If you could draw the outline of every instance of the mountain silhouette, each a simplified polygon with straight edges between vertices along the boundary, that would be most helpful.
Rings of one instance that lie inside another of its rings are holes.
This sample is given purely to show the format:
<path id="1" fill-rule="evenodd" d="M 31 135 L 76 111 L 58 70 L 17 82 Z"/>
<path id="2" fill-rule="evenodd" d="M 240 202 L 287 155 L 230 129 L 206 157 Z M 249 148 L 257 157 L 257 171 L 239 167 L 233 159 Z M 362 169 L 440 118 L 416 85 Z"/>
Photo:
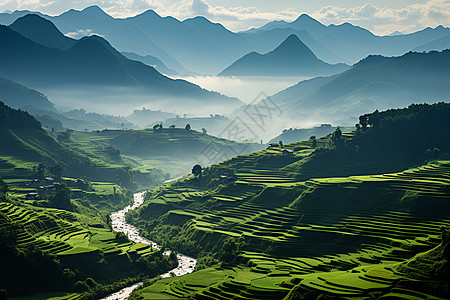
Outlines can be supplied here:
<path id="1" fill-rule="evenodd" d="M 441 51 L 446 49 L 450 49 L 450 34 L 448 35 L 430 42 L 420 46 L 414 49 L 414 51 L 418 52 L 429 51 Z"/>
<path id="2" fill-rule="evenodd" d="M 0 72 L 8 78 L 35 88 L 47 87 L 63 87 L 86 86 L 95 87 L 99 86 L 134 87 L 146 90 L 154 95 L 164 95 L 173 97 L 188 98 L 198 101 L 208 100 L 208 104 L 224 104 L 239 105 L 240 101 L 220 95 L 220 94 L 207 91 L 195 85 L 183 80 L 173 80 L 161 74 L 153 68 L 142 63 L 128 59 L 116 50 L 104 39 L 98 36 L 84 37 L 76 42 L 73 46 L 64 51 L 54 48 L 50 48 L 34 42 L 8 27 L 0 25 L 0 39 L 2 46 L 0 50 Z M 46 35 L 43 31 L 40 35 Z"/>
<path id="3" fill-rule="evenodd" d="M 319 58 L 330 63 L 342 62 L 353 64 L 365 57 L 372 54 L 377 54 L 387 56 L 400 56 L 420 46 L 450 34 L 450 29 L 440 26 L 433 28 L 427 28 L 423 30 L 409 34 L 390 36 L 378 36 L 363 28 L 347 23 L 337 25 L 333 24 L 327 26 L 319 22 L 310 16 L 303 14 L 292 22 L 282 22 L 276 21 L 267 23 L 262 27 L 239 33 L 241 35 L 246 35 L 251 41 L 257 38 L 259 47 L 273 47 L 283 39 L 292 34 L 296 34 L 301 37 L 300 31 L 306 31 L 313 37 L 316 42 L 322 45 L 327 51 L 320 52 Z M 319 48 L 314 47 L 307 41 L 302 39 L 317 55 Z M 276 36 L 273 32 L 277 32 Z"/>
<path id="4" fill-rule="evenodd" d="M 266 54 L 261 54 L 253 52 L 243 57 L 224 70 L 218 75 L 225 76 L 303 76 L 326 75 L 335 73 L 339 73 L 349 68 L 344 64 L 330 65 L 317 58 L 315 54 L 295 35 L 291 35 L 274 50 Z"/>
<path id="5" fill-rule="evenodd" d="M 236 33 L 230 31 L 220 24 L 216 24 L 203 17 L 196 17 L 182 21 L 169 16 L 161 17 L 156 12 L 149 10 L 139 15 L 123 19 L 111 17 L 98 6 L 92 6 L 82 10 L 71 10 L 54 17 L 36 13 L 51 21 L 64 33 L 77 38 L 85 35 L 96 34 L 106 38 L 115 48 L 122 52 L 133 52 L 141 56 L 151 55 L 161 60 L 167 67 L 185 75 L 191 75 L 196 72 L 202 74 L 216 74 L 240 58 L 251 52 L 266 53 L 273 50 L 292 34 L 297 35 L 314 53 L 318 58 L 328 63 L 342 63 L 353 64 L 369 55 L 400 56 L 414 49 L 418 51 L 443 50 L 446 44 L 441 41 L 439 45 L 427 44 L 450 35 L 450 29 L 440 26 L 423 30 L 409 34 L 390 36 L 378 36 L 365 29 L 348 23 L 325 25 L 305 14 L 301 15 L 293 22 L 275 21 L 249 31 Z M 18 18 L 27 15 L 28 11 L 16 11 L 12 13 L 0 13 L 0 23 L 8 25 Z"/>
<path id="6" fill-rule="evenodd" d="M 369 56 L 356 64 L 346 72 L 328 77 L 320 77 L 309 80 L 303 81 L 271 97 L 284 111 L 297 117 L 312 118 L 316 120 L 327 120 L 331 122 L 351 117 L 355 118 L 367 111 L 382 110 L 395 107 L 402 107 L 414 103 L 448 101 L 450 93 L 450 49 L 441 52 L 417 53 L 411 52 L 399 57 Z"/>
<path id="7" fill-rule="evenodd" d="M 55 105 L 49 101 L 46 96 L 36 90 L 30 89 L 24 86 L 17 83 L 4 78 L 0 77 L 0 101 L 12 108 L 26 110 L 31 107 L 38 108 L 42 110 L 55 111 Z"/>
<path id="8" fill-rule="evenodd" d="M 62 50 L 66 50 L 71 47 L 76 43 L 76 40 L 67 37 L 59 31 L 53 23 L 35 14 L 29 14 L 19 18 L 15 21 L 9 27 L 15 31 L 30 39 L 36 43 L 52 48 L 56 48 Z"/>
<path id="9" fill-rule="evenodd" d="M 145 64 L 153 67 L 159 72 L 166 75 L 171 76 L 175 76 L 180 74 L 174 70 L 167 67 L 161 60 L 156 57 L 150 55 L 142 56 L 137 54 L 133 52 L 122 52 L 121 54 L 131 60 L 139 61 Z"/>

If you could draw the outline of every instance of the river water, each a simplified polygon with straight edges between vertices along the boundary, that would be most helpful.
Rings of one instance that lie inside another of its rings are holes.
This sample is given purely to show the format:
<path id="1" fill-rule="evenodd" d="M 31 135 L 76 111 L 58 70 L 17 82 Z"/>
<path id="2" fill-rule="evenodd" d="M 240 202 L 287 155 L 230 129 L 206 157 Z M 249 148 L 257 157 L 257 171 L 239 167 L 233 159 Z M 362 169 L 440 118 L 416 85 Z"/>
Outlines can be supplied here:
<path id="1" fill-rule="evenodd" d="M 111 219 L 112 229 L 117 232 L 122 232 L 128 236 L 129 240 L 138 243 L 144 243 L 152 246 L 153 248 L 160 249 L 160 246 L 154 242 L 140 236 L 139 231 L 136 227 L 127 223 L 125 219 L 126 213 L 137 208 L 143 204 L 144 200 L 145 192 L 134 193 L 134 201 L 132 205 L 127 205 L 124 209 L 111 213 L 110 217 Z M 159 275 L 162 277 L 170 277 L 170 273 L 172 272 L 177 276 L 184 275 L 193 272 L 197 261 L 195 259 L 182 254 L 177 254 L 179 263 L 178 267 L 166 273 Z M 140 282 L 129 287 L 123 289 L 101 300 L 123 300 L 128 298 L 134 289 L 135 289 L 144 283 Z M 171 251 L 167 251 L 163 254 L 169 255 Z"/>

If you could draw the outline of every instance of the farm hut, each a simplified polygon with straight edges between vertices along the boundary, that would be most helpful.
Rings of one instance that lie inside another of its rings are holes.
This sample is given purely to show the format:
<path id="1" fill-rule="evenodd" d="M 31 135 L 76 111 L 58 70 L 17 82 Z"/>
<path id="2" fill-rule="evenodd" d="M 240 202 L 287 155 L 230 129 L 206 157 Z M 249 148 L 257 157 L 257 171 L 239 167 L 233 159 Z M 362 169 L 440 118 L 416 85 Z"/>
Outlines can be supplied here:
<path id="1" fill-rule="evenodd" d="M 288 149 L 284 149 L 282 152 L 283 155 L 286 156 L 292 156 L 294 152 L 292 151 L 294 150 Z"/>

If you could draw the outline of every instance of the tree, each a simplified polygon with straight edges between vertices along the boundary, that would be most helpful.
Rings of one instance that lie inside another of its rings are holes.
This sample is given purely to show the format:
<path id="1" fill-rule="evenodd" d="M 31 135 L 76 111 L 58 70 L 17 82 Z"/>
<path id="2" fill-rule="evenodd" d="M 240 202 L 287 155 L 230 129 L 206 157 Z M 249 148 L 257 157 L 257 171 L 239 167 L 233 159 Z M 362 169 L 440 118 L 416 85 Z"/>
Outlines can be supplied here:
<path id="1" fill-rule="evenodd" d="M 219 251 L 218 256 L 219 259 L 227 263 L 232 261 L 236 256 L 239 250 L 238 248 L 238 244 L 236 242 L 234 238 L 230 237 L 224 242 L 222 249 Z"/>
<path id="2" fill-rule="evenodd" d="M 185 126 L 185 130 L 189 130 L 187 131 L 191 130 L 191 128 L 190 124 L 188 124 Z"/>
<path id="3" fill-rule="evenodd" d="M 50 204 L 51 206 L 56 208 L 68 210 L 72 210 L 71 197 L 71 192 L 69 188 L 63 183 L 64 184 L 55 184 L 56 192 L 52 195 L 49 198 Z"/>
<path id="4" fill-rule="evenodd" d="M 159 126 L 161 125 L 157 124 L 153 126 L 153 128 L 154 132 L 158 132 Z"/>
<path id="5" fill-rule="evenodd" d="M 63 132 L 58 135 L 57 140 L 60 142 L 70 142 L 71 135 L 73 132 L 73 130 L 69 129 L 67 129 L 67 130 Z"/>
<path id="6" fill-rule="evenodd" d="M 333 136 L 334 138 L 338 140 L 341 139 L 342 135 L 342 132 L 339 126 L 338 126 L 336 130 L 334 131 Z"/>
<path id="7" fill-rule="evenodd" d="M 202 168 L 201 166 L 197 164 L 197 165 L 194 166 L 192 170 L 192 174 L 194 174 L 196 176 L 201 176 L 202 174 Z"/>
<path id="8" fill-rule="evenodd" d="M 316 136 L 311 136 L 309 139 L 312 144 L 312 147 L 315 148 L 317 147 L 317 141 Z"/>
<path id="9" fill-rule="evenodd" d="M 359 117 L 359 124 L 360 124 L 362 128 L 367 128 L 369 119 L 368 115 L 363 115 Z"/>
<path id="10" fill-rule="evenodd" d="M 5 289 L 0 289 L 0 300 L 6 300 L 7 298 L 8 293 L 7 292 Z"/>
<path id="11" fill-rule="evenodd" d="M 37 166 L 36 171 L 36 175 L 39 179 L 43 179 L 45 176 L 46 168 L 44 164 L 42 163 L 41 163 Z"/>
<path id="12" fill-rule="evenodd" d="M 433 159 L 437 159 L 439 157 L 440 153 L 440 149 L 438 148 L 434 148 L 432 152 L 432 155 Z"/>
<path id="13" fill-rule="evenodd" d="M 207 130 L 204 128 L 202 128 L 202 132 L 203 134 L 207 134 Z"/>
<path id="14" fill-rule="evenodd" d="M 0 180 L 0 200 L 5 200 L 5 197 L 8 191 L 9 191 L 7 183 L 5 182 L 1 179 Z"/>
<path id="15" fill-rule="evenodd" d="M 345 142 L 342 138 L 342 132 L 339 126 L 338 126 L 336 130 L 333 133 L 331 137 L 331 139 L 333 143 L 336 147 L 341 147 Z"/>
<path id="16" fill-rule="evenodd" d="M 60 180 L 62 176 L 63 170 L 63 165 L 58 163 L 50 168 L 50 171 L 53 176 L 58 180 Z"/>

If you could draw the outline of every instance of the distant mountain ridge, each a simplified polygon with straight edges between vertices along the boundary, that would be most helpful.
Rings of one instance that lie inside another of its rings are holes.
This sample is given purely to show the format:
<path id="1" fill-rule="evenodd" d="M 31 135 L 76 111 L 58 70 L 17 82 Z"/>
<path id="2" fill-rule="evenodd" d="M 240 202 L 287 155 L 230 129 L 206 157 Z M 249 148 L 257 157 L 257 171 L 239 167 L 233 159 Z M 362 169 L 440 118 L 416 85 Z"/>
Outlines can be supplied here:
<path id="1" fill-rule="evenodd" d="M 75 39 L 71 39 L 60 32 L 53 23 L 41 17 L 36 14 L 28 14 L 24 16 L 19 18 L 8 27 L 37 43 L 47 47 L 60 49 L 61 50 L 66 50 L 71 47 L 75 45 L 76 41 Z"/>
<path id="2" fill-rule="evenodd" d="M 55 111 L 55 105 L 49 101 L 46 96 L 39 92 L 28 88 L 15 82 L 0 77 L 0 100 L 6 105 L 14 109 L 20 109 L 25 110 L 31 107 L 38 108 L 44 110 L 51 111 Z"/>
<path id="3" fill-rule="evenodd" d="M 326 26 L 305 14 L 301 15 L 294 22 L 278 21 L 271 22 L 261 27 L 244 32 L 235 33 L 203 17 L 197 17 L 181 21 L 171 17 L 161 17 L 154 11 L 150 10 L 136 16 L 124 19 L 114 19 L 96 5 L 79 11 L 71 10 L 54 17 L 38 14 L 53 22 L 63 33 L 84 34 L 95 33 L 104 37 L 121 52 L 133 52 L 142 56 L 150 55 L 158 58 L 168 67 L 186 76 L 193 73 L 208 74 L 216 74 L 244 55 L 252 52 L 265 53 L 274 49 L 291 34 L 295 34 L 322 60 L 328 63 L 343 63 L 352 64 L 371 54 L 377 54 L 387 56 L 398 56 L 449 35 L 450 29 L 439 26 L 435 28 L 428 28 L 411 34 L 380 37 L 363 28 L 346 23 Z M 28 13 L 27 11 L 16 11 L 10 14 L 6 13 L 0 14 L 0 23 L 10 24 L 16 19 Z M 425 50 L 443 50 L 442 45 L 435 46 L 432 45 Z"/>
<path id="4" fill-rule="evenodd" d="M 174 80 L 166 77 L 158 72 L 153 68 L 140 62 L 129 60 L 112 47 L 106 40 L 98 36 L 85 37 L 75 42 L 73 46 L 64 51 L 56 48 L 49 48 L 45 45 L 39 44 L 23 36 L 9 27 L 0 25 L 0 40 L 4 46 L 0 47 L 0 71 L 10 79 L 35 87 L 82 86 L 118 86 L 142 88 L 156 95 L 164 95 L 199 101 L 203 99 L 208 99 L 208 104 L 219 104 L 240 105 L 240 101 L 234 98 L 229 98 L 213 92 L 206 91 L 198 86 L 182 80 Z M 28 35 L 37 41 L 43 42 L 43 37 L 57 36 L 53 27 L 47 25 L 46 29 L 51 29 L 50 34 L 45 30 L 41 32 L 34 32 Z M 28 15 L 17 21 L 32 24 L 37 24 L 35 28 L 43 28 L 41 24 L 48 22 L 35 15 Z M 53 46 L 55 40 L 50 38 Z"/>
<path id="5" fill-rule="evenodd" d="M 312 119 L 333 122 L 346 118 L 355 118 L 365 111 L 372 111 L 404 106 L 413 103 L 450 101 L 450 50 L 445 50 L 441 52 L 417 53 L 412 52 L 399 57 L 369 56 L 353 66 L 350 70 L 337 75 L 326 77 L 320 77 L 301 82 L 272 96 L 271 99 L 280 106 L 282 110 L 297 118 Z"/>
<path id="6" fill-rule="evenodd" d="M 219 74 L 221 76 L 307 76 L 328 75 L 342 72 L 350 68 L 344 64 L 330 65 L 317 58 L 317 57 L 296 35 L 292 34 L 275 49 L 267 54 L 261 54 L 254 52 L 250 53 L 238 60 Z"/>

